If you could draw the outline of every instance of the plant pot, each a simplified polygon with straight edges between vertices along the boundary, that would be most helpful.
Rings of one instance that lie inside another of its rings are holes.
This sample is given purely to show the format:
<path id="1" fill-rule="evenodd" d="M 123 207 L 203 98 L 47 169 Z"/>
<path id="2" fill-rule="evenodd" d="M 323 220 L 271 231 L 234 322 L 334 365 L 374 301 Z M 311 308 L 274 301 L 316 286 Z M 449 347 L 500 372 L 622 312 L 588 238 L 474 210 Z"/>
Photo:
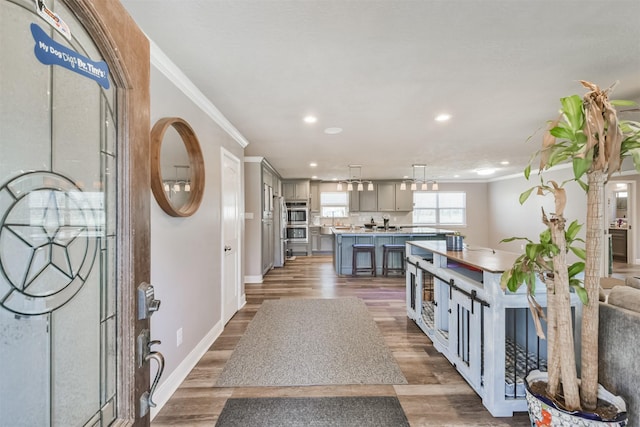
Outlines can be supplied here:
<path id="1" fill-rule="evenodd" d="M 615 396 L 599 385 L 598 392 L 598 398 L 612 404 L 617 408 L 619 413 L 615 420 L 611 421 L 604 421 L 594 413 L 570 412 L 559 408 L 555 405 L 545 396 L 536 395 L 531 392 L 529 386 L 532 383 L 539 381 L 547 382 L 548 377 L 547 372 L 542 372 L 538 370 L 533 370 L 527 375 L 525 383 L 525 388 L 530 420 L 533 427 L 552 426 L 600 427 L 605 426 L 611 427 L 618 426 L 622 427 L 627 425 L 626 403 L 619 396 Z"/>

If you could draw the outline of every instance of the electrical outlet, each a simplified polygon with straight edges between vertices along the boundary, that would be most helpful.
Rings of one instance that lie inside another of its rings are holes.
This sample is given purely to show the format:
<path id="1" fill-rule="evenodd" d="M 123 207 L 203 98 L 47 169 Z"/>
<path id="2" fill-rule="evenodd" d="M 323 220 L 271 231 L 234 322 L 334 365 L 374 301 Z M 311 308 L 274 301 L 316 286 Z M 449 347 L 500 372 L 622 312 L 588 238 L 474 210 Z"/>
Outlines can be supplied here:
<path id="1" fill-rule="evenodd" d="M 524 250 L 525 249 L 525 245 L 523 244 L 520 245 L 520 250 Z"/>
<path id="2" fill-rule="evenodd" d="M 176 346 L 178 347 L 182 344 L 183 340 L 183 330 L 184 329 L 180 328 L 177 330 L 176 337 Z"/>

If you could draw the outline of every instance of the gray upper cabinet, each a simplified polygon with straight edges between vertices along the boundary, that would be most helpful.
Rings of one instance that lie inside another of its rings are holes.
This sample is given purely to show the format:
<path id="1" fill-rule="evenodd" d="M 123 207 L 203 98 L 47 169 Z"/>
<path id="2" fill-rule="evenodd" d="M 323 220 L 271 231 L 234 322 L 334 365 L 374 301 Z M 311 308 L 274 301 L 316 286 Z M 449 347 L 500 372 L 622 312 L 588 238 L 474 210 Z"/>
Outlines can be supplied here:
<path id="1" fill-rule="evenodd" d="M 312 212 L 319 212 L 320 210 L 320 184 L 317 182 L 312 182 L 311 181 L 310 186 L 311 211 Z"/>
<path id="2" fill-rule="evenodd" d="M 307 201 L 310 197 L 310 180 L 287 180 L 282 182 L 283 192 L 285 200 L 303 200 Z"/>
<path id="3" fill-rule="evenodd" d="M 349 192 L 349 211 L 352 212 L 359 212 L 360 210 L 359 195 L 357 191 L 353 191 Z"/>
<path id="4" fill-rule="evenodd" d="M 377 211 L 377 192 L 375 188 L 376 184 L 374 184 L 374 191 L 370 191 L 366 190 L 366 185 L 364 191 L 353 191 L 353 193 L 359 193 L 359 210 L 362 212 L 373 212 Z"/>
<path id="5" fill-rule="evenodd" d="M 395 195 L 395 184 L 392 182 L 383 182 L 377 184 L 377 210 L 383 212 L 392 211 L 396 211 Z"/>
<path id="6" fill-rule="evenodd" d="M 349 192 L 349 198 L 350 202 L 349 207 L 350 212 L 373 212 L 377 211 L 378 195 L 376 189 L 377 184 L 375 182 L 373 191 L 366 190 L 367 186 L 365 183 L 365 191 L 360 191 L 354 190 Z"/>
<path id="7" fill-rule="evenodd" d="M 406 190 L 400 190 L 401 182 L 374 182 L 374 191 L 367 191 L 365 186 L 365 191 L 353 191 L 349 192 L 350 201 L 349 208 L 350 212 L 409 212 L 413 210 L 413 192 L 407 188 Z"/>
<path id="8" fill-rule="evenodd" d="M 404 211 L 408 212 L 413 210 L 413 193 L 410 189 L 402 190 L 400 189 L 401 183 L 395 182 L 381 182 L 377 184 L 377 210 L 381 212 L 389 212 Z"/>
<path id="9" fill-rule="evenodd" d="M 413 192 L 407 186 L 406 190 L 400 190 L 401 183 L 395 183 L 395 211 L 404 211 L 408 212 L 413 210 Z"/>

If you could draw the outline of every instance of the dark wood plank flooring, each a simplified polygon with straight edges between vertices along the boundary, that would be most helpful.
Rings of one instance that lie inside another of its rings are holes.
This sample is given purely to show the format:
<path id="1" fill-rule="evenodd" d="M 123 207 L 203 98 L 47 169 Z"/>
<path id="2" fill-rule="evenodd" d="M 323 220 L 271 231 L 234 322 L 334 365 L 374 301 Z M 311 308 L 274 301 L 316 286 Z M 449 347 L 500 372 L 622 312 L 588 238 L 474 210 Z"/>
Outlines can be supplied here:
<path id="1" fill-rule="evenodd" d="M 444 357 L 437 352 L 430 341 L 406 315 L 404 277 L 338 277 L 333 270 L 330 256 L 299 257 L 287 263 L 285 267 L 272 270 L 266 276 L 263 284 L 246 284 L 247 304 L 231 319 L 219 337 L 152 422 L 152 426 L 214 426 L 227 399 L 232 397 L 303 396 L 397 396 L 412 426 L 530 426 L 526 413 L 519 413 L 510 418 L 494 418 L 483 406 L 480 399 Z M 264 300 L 296 297 L 305 298 L 332 298 L 354 296 L 364 300 L 399 364 L 409 385 L 354 385 L 338 386 L 217 388 L 213 385 L 249 323 Z"/>

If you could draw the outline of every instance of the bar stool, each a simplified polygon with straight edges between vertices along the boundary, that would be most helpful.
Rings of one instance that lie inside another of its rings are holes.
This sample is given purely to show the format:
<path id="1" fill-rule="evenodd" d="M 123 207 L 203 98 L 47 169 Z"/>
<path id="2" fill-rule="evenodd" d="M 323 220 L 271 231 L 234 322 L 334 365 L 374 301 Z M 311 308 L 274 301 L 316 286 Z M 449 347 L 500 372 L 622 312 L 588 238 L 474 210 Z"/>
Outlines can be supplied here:
<path id="1" fill-rule="evenodd" d="M 389 271 L 397 271 L 403 274 L 405 273 L 404 259 L 405 257 L 405 245 L 401 244 L 383 244 L 383 259 L 382 276 L 388 276 Z M 389 268 L 389 263 L 390 253 L 399 253 L 400 255 L 401 267 L 397 267 Z"/>
<path id="2" fill-rule="evenodd" d="M 353 251 L 352 262 L 352 276 L 356 276 L 358 272 L 363 271 L 370 271 L 373 276 L 376 276 L 375 244 L 352 244 Z M 359 253 L 368 253 L 370 256 L 370 267 L 358 267 L 357 259 Z"/>

